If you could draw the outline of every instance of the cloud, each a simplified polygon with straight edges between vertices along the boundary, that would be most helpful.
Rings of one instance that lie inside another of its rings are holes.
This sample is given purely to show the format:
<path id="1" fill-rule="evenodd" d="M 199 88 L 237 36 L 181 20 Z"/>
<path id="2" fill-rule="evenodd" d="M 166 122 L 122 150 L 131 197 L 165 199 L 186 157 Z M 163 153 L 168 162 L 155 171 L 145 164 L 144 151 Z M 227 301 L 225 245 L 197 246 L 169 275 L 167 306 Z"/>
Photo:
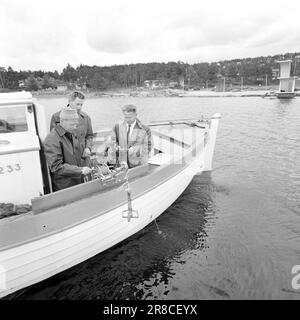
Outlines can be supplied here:
<path id="1" fill-rule="evenodd" d="M 25 1 L 9 0 L 0 0 L 0 66 L 10 65 L 17 69 L 28 69 L 61 70 L 68 62 L 73 65 L 86 64 L 106 65 L 158 61 L 182 60 L 188 62 L 212 61 L 261 55 L 275 54 L 298 50 L 299 37 L 300 21 L 297 16 L 300 6 L 296 0 L 291 0 L 282 5 L 282 1 L 273 0 L 272 2 L 255 0 L 248 2 L 233 0 L 194 0 L 176 1 L 165 0 L 95 1 L 91 0 L 79 1 L 54 0 L 50 1 L 29 0 Z"/>

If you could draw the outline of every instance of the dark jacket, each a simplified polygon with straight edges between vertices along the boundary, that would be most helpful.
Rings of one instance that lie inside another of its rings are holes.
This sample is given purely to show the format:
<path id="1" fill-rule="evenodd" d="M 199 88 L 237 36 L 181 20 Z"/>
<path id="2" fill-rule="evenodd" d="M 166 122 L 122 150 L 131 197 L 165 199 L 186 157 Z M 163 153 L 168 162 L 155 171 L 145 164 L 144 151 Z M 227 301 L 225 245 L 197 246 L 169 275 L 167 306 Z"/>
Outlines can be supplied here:
<path id="1" fill-rule="evenodd" d="M 70 187 L 81 183 L 82 181 L 81 169 L 84 165 L 84 161 L 81 157 L 82 153 L 79 141 L 74 135 L 70 134 L 69 135 L 72 141 L 67 137 L 68 134 L 66 130 L 58 124 L 51 131 L 47 136 L 44 142 L 44 150 L 48 166 L 50 170 L 52 180 L 53 190 L 55 191 Z"/>
<path id="2" fill-rule="evenodd" d="M 91 151 L 92 147 L 93 137 L 93 133 L 91 121 L 90 117 L 85 113 L 81 110 L 79 116 L 79 121 L 78 126 L 76 130 L 76 135 L 80 143 L 83 152 L 86 147 L 88 147 Z M 58 124 L 60 123 L 60 111 L 53 114 L 50 123 L 50 131 Z"/>

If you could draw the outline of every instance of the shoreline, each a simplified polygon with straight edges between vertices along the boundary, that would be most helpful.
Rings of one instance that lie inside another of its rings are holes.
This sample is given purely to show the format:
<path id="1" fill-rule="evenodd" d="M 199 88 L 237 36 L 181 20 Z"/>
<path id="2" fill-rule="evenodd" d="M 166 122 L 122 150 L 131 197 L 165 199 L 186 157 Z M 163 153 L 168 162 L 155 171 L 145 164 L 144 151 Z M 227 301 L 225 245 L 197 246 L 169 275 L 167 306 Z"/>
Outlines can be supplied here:
<path id="1" fill-rule="evenodd" d="M 267 90 L 257 90 L 229 91 L 221 92 L 209 90 L 203 90 L 185 91 L 181 89 L 158 89 L 152 90 L 141 88 L 137 89 L 120 89 L 100 91 L 90 91 L 84 92 L 87 98 L 107 98 L 130 97 L 181 97 L 179 98 L 192 97 L 204 98 L 213 97 L 257 97 L 276 98 L 276 94 L 275 91 L 271 89 Z M 32 92 L 33 97 L 37 98 L 50 97 L 66 97 L 72 90 L 58 92 L 56 91 L 44 91 Z M 299 96 L 300 94 L 296 92 L 296 96 Z"/>

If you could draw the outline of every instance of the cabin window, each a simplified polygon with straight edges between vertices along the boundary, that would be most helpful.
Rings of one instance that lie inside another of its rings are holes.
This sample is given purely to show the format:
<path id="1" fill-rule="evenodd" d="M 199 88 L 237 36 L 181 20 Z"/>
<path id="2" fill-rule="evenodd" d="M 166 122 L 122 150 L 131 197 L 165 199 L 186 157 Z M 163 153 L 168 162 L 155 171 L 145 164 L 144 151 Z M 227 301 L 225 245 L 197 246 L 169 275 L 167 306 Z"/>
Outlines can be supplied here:
<path id="1" fill-rule="evenodd" d="M 0 108 L 0 133 L 1 133 L 23 132 L 28 131 L 28 126 L 26 116 L 26 108 L 24 107 L 9 107 L 7 108 Z"/>

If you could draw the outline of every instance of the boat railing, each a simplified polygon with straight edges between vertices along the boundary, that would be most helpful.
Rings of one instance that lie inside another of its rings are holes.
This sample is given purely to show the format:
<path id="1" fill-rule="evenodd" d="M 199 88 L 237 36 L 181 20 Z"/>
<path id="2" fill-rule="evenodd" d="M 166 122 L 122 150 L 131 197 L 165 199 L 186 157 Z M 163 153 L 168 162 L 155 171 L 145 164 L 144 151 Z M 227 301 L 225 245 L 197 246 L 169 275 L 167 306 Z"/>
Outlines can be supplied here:
<path id="1" fill-rule="evenodd" d="M 204 119 L 203 117 L 200 119 L 184 119 L 164 120 L 152 121 L 147 125 L 152 126 L 156 126 L 171 125 L 175 125 L 182 124 L 190 126 L 197 126 L 197 127 L 205 129 L 210 120 L 208 119 Z"/>

